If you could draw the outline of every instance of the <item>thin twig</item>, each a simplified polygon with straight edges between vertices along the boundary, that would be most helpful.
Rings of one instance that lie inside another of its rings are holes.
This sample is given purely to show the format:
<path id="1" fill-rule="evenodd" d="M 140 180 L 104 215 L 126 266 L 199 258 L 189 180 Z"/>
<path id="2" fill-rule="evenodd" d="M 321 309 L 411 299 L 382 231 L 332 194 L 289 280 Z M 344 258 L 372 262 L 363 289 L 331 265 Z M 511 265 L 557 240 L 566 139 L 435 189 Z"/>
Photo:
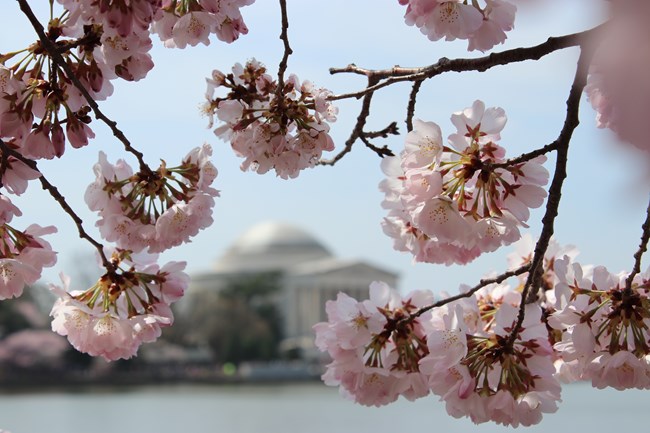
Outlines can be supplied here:
<path id="1" fill-rule="evenodd" d="M 370 112 L 371 103 L 374 93 L 371 92 L 363 96 L 362 106 L 355 125 L 348 139 L 346 140 L 344 149 L 333 158 L 329 160 L 323 160 L 319 161 L 319 165 L 326 165 L 333 166 L 342 158 L 351 151 L 352 147 L 358 138 L 363 135 L 363 130 Z M 368 77 L 368 87 L 373 86 L 376 81 L 374 77 Z"/>
<path id="2" fill-rule="evenodd" d="M 526 153 L 514 158 L 509 159 L 501 163 L 491 164 L 491 169 L 501 168 L 505 168 L 514 165 L 529 161 L 539 156 L 541 156 L 552 151 L 557 150 L 559 142 L 559 138 L 554 141 L 540 148 L 530 152 Z"/>
<path id="3" fill-rule="evenodd" d="M 379 147 L 373 144 L 368 140 L 375 138 L 386 138 L 390 135 L 399 135 L 399 131 L 396 122 L 391 122 L 387 127 L 383 129 L 378 131 L 366 132 L 362 132 L 359 137 L 366 146 L 367 147 L 375 152 L 379 156 L 382 158 L 388 156 L 394 156 L 394 154 L 390 148 L 386 145 Z"/>
<path id="4" fill-rule="evenodd" d="M 562 186 L 567 174 L 568 149 L 572 134 L 579 124 L 579 109 L 580 101 L 586 82 L 593 47 L 585 43 L 581 46 L 581 50 L 576 72 L 566 104 L 567 108 L 564 124 L 557 140 L 557 158 L 555 172 L 550 188 L 545 214 L 542 219 L 542 230 L 535 247 L 533 257 L 530 264 L 530 270 L 522 292 L 521 301 L 516 322 L 505 346 L 512 348 L 525 318 L 525 306 L 537 293 L 531 291 L 538 289 L 543 269 L 543 259 L 554 231 L 554 221 L 557 216 L 562 193 Z"/>
<path id="5" fill-rule="evenodd" d="M 117 128 L 117 123 L 108 118 L 100 109 L 97 103 L 74 73 L 71 68 L 62 56 L 56 44 L 48 38 L 43 27 L 34 14 L 26 0 L 17 0 L 21 10 L 29 20 L 38 35 L 42 45 L 49 55 L 55 64 L 59 66 L 65 73 L 68 78 L 84 97 L 95 115 L 96 119 L 100 120 L 110 128 L 114 136 L 124 145 L 125 149 L 137 158 L 141 171 L 148 174 L 152 174 L 153 172 L 144 161 L 142 153 L 133 148 L 130 142 L 122 131 Z"/>
<path id="6" fill-rule="evenodd" d="M 387 156 L 395 156 L 391 149 L 386 145 L 379 147 L 371 143 L 368 138 L 365 134 L 360 136 L 361 141 L 370 149 L 376 153 L 379 157 L 383 158 Z"/>
<path id="7" fill-rule="evenodd" d="M 626 279 L 625 286 L 625 290 L 628 295 L 630 295 L 632 290 L 632 283 L 635 276 L 640 273 L 641 265 L 641 260 L 643 255 L 647 250 L 648 243 L 650 238 L 650 202 L 646 211 L 646 217 L 645 221 L 642 225 L 642 234 L 641 239 L 638 250 L 635 252 L 634 257 L 635 262 L 632 270 Z"/>
<path id="8" fill-rule="evenodd" d="M 469 290 L 460 294 L 448 297 L 430 305 L 422 308 L 408 316 L 404 321 L 412 321 L 428 311 L 445 305 L 460 299 L 466 298 L 471 296 L 479 290 L 491 284 L 499 284 L 512 277 L 520 275 L 528 271 L 530 267 L 530 264 L 525 264 L 516 269 L 507 271 L 493 278 L 485 279 L 481 279 L 478 284 L 473 287 Z"/>
<path id="9" fill-rule="evenodd" d="M 43 189 L 47 191 L 50 195 L 72 219 L 77 227 L 80 238 L 84 239 L 93 245 L 97 250 L 100 256 L 103 265 L 109 273 L 115 271 L 114 267 L 105 255 L 103 245 L 90 236 L 83 227 L 83 220 L 78 216 L 67 202 L 64 197 L 53 184 L 49 182 L 43 174 L 38 168 L 36 162 L 25 157 L 18 152 L 12 149 L 0 138 L 0 146 L 3 156 L 12 156 L 32 169 L 40 173 L 39 180 Z"/>
<path id="10" fill-rule="evenodd" d="M 1 158 L 0 165 L 0 187 L 1 189 L 4 185 L 3 180 L 6 172 L 8 168 L 8 159 L 9 155 L 5 152 L 2 152 L 1 156 L 0 157 Z M 4 143 L 0 138 L 0 143 L 1 141 L 4 146 Z"/>
<path id="11" fill-rule="evenodd" d="M 370 139 L 381 137 L 386 139 L 390 135 L 399 135 L 399 130 L 396 122 L 391 122 L 388 126 L 381 130 L 369 132 L 363 132 L 363 136 Z"/>
<path id="12" fill-rule="evenodd" d="M 419 80 L 414 82 L 412 89 L 409 96 L 409 100 L 407 108 L 407 114 L 406 121 L 407 131 L 410 132 L 413 130 L 413 125 L 412 123 L 415 112 L 416 101 L 418 93 L 424 80 Z"/>
<path id="13" fill-rule="evenodd" d="M 282 59 L 279 65 L 278 76 L 278 97 L 283 101 L 284 79 L 284 75 L 286 71 L 289 57 L 293 52 L 290 46 L 288 38 L 288 30 L 289 24 L 288 20 L 286 0 L 279 0 L 281 9 L 281 16 L 282 28 L 280 38 L 283 42 L 284 47 L 284 51 Z"/>

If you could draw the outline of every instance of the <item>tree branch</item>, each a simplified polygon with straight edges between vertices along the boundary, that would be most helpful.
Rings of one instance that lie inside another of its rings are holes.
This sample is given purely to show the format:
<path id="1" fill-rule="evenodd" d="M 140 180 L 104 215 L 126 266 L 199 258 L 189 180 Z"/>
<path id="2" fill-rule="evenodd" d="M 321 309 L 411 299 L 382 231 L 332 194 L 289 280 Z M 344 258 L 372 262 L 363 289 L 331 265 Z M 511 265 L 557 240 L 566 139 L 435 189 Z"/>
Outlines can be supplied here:
<path id="1" fill-rule="evenodd" d="M 80 238 L 85 240 L 92 244 L 97 250 L 100 256 L 103 265 L 109 273 L 115 271 L 114 267 L 105 255 L 103 245 L 98 242 L 87 233 L 83 227 L 83 221 L 74 211 L 66 201 L 64 197 L 53 184 L 50 183 L 38 168 L 36 162 L 25 157 L 18 152 L 12 149 L 0 138 L 0 148 L 2 151 L 2 158 L 12 156 L 32 169 L 39 172 L 41 175 L 39 178 L 42 188 L 47 191 L 54 200 L 58 202 L 61 207 L 72 219 L 77 227 Z"/>
<path id="2" fill-rule="evenodd" d="M 545 214 L 542 219 L 542 230 L 535 247 L 533 257 L 530 264 L 530 270 L 522 292 L 521 302 L 516 323 L 506 343 L 506 347 L 512 347 L 522 326 L 525 316 L 525 307 L 536 293 L 531 290 L 538 290 L 542 273 L 544 256 L 554 231 L 554 221 L 557 216 L 562 193 L 563 182 L 567 176 L 567 165 L 569 144 L 573 133 L 579 124 L 579 109 L 580 101 L 586 82 L 589 65 L 593 51 L 593 47 L 586 43 L 582 46 L 573 83 L 566 103 L 567 111 L 563 127 L 557 140 L 557 158 L 555 172 L 550 188 Z"/>
<path id="3" fill-rule="evenodd" d="M 284 51 L 282 59 L 279 65 L 278 76 L 278 98 L 283 101 L 284 79 L 284 74 L 286 71 L 289 57 L 293 52 L 290 46 L 288 38 L 288 29 L 289 25 L 288 20 L 286 0 L 280 0 L 282 28 L 280 38 L 283 42 L 284 47 Z"/>
<path id="4" fill-rule="evenodd" d="M 319 165 L 327 165 L 332 166 L 351 151 L 353 145 L 359 137 L 363 136 L 363 130 L 370 112 L 371 103 L 374 92 L 370 92 L 363 97 L 361 110 L 357 118 L 356 124 L 348 139 L 345 143 L 345 148 L 333 158 L 329 160 L 323 160 L 319 161 Z M 372 86 L 376 81 L 376 79 L 372 77 L 368 77 L 368 87 Z"/>
<path id="5" fill-rule="evenodd" d="M 437 62 L 428 66 L 416 68 L 406 68 L 397 66 L 389 69 L 377 70 L 364 69 L 352 64 L 342 68 L 330 68 L 330 74 L 351 73 L 377 79 L 376 83 L 368 86 L 363 90 L 330 97 L 330 100 L 336 100 L 352 98 L 358 98 L 384 87 L 403 81 L 421 81 L 448 72 L 459 72 L 474 71 L 483 72 L 497 66 L 531 60 L 538 60 L 547 55 L 559 50 L 584 44 L 589 40 L 601 32 L 606 23 L 591 29 L 581 32 L 558 37 L 550 37 L 545 42 L 532 47 L 524 47 L 493 53 L 487 56 L 472 59 L 466 58 L 454 59 L 442 58 Z"/>
<path id="6" fill-rule="evenodd" d="M 516 269 L 507 271 L 493 278 L 487 279 L 481 279 L 478 284 L 466 292 L 451 296 L 430 305 L 422 308 L 408 316 L 402 321 L 412 321 L 426 312 L 458 300 L 469 297 L 482 288 L 492 284 L 498 284 L 512 277 L 517 276 L 529 271 L 531 264 L 526 264 Z"/>
<path id="7" fill-rule="evenodd" d="M 647 247 L 650 237 L 650 202 L 646 212 L 646 217 L 645 221 L 642 225 L 642 234 L 640 243 L 638 249 L 633 256 L 635 260 L 634 265 L 632 270 L 626 279 L 625 286 L 625 290 L 628 295 L 630 295 L 632 290 L 632 282 L 635 276 L 640 273 L 641 261 L 643 254 L 647 251 Z"/>
<path id="8" fill-rule="evenodd" d="M 368 82 L 366 88 L 360 91 L 331 96 L 329 100 L 337 100 L 353 98 L 359 99 L 363 98 L 362 107 L 355 126 L 342 151 L 330 160 L 320 160 L 319 165 L 333 165 L 350 152 L 355 141 L 363 136 L 363 130 L 370 112 L 370 102 L 375 91 L 399 82 L 410 81 L 414 82 L 409 99 L 406 122 L 408 131 L 412 131 L 412 120 L 415 112 L 416 96 L 423 81 L 446 72 L 485 71 L 496 66 L 531 60 L 537 60 L 553 52 L 570 47 L 585 45 L 602 32 L 607 23 L 585 31 L 558 37 L 550 37 L 545 42 L 532 47 L 518 48 L 495 53 L 483 57 L 471 59 L 464 58 L 451 60 L 446 58 L 442 58 L 434 64 L 418 68 L 406 68 L 397 66 L 389 69 L 375 70 L 360 68 L 353 64 L 343 68 L 330 68 L 330 74 L 349 73 L 367 76 Z M 500 164 L 499 166 L 506 166 L 526 161 L 555 149 L 557 143 L 552 143 L 542 148 Z"/>
<path id="9" fill-rule="evenodd" d="M 405 122 L 407 127 L 407 131 L 410 132 L 413 130 L 413 125 L 412 123 L 415 112 L 416 101 L 417 95 L 419 91 L 424 80 L 419 80 L 414 82 L 411 92 L 409 96 L 409 100 L 407 108 L 407 116 Z"/>

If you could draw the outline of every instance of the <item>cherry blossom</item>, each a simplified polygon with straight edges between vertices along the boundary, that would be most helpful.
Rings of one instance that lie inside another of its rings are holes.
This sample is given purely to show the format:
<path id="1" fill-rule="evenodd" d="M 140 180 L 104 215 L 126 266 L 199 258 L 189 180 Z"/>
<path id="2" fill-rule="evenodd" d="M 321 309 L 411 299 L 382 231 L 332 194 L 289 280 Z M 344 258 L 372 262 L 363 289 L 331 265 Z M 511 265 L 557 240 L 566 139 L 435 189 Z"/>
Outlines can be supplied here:
<path id="1" fill-rule="evenodd" d="M 238 39 L 240 35 L 249 33 L 239 9 L 252 4 L 255 0 L 200 0 L 191 2 L 186 0 L 162 0 L 162 13 L 153 24 L 153 31 L 157 33 L 167 47 L 185 48 L 187 45 L 194 46 L 201 43 L 209 46 L 211 34 L 216 34 L 221 41 L 231 43 Z"/>
<path id="2" fill-rule="evenodd" d="M 484 52 L 496 45 L 504 42 L 506 38 L 505 32 L 513 29 L 516 10 L 515 6 L 509 2 L 502 0 L 485 0 L 483 9 L 477 1 L 468 2 L 460 0 L 398 0 L 401 5 L 406 5 L 405 21 L 407 25 L 416 25 L 431 41 L 436 41 L 444 37 L 448 42 L 457 39 L 467 39 L 469 42 L 468 51 L 479 50 Z"/>
<path id="3" fill-rule="evenodd" d="M 434 122 L 414 121 L 414 130 L 407 135 L 404 149 L 399 157 L 385 158 L 381 166 L 388 178 L 379 185 L 385 196 L 382 206 L 390 211 L 383 225 L 388 235 L 396 239 L 395 249 L 412 252 L 416 260 L 437 263 L 466 263 L 486 251 L 493 251 L 499 247 L 517 241 L 521 236 L 519 228 L 525 226 L 530 214 L 529 209 L 541 206 L 547 194 L 542 187 L 548 180 L 548 172 L 540 165 L 546 160 L 543 156 L 519 163 L 509 164 L 505 158 L 505 149 L 496 143 L 506 122 L 505 110 L 495 107 L 486 109 L 483 102 L 476 100 L 472 106 L 452 115 L 451 119 L 458 131 L 447 138 L 451 147 L 443 145 L 440 128 Z"/>
<path id="4" fill-rule="evenodd" d="M 427 352 L 426 339 L 423 333 L 422 322 L 418 319 L 407 320 L 409 315 L 432 301 L 432 294 L 428 292 L 415 292 L 403 298 L 384 283 L 376 282 L 370 285 L 370 298 L 366 301 L 361 302 L 340 293 L 335 301 L 328 301 L 326 308 L 329 321 L 314 325 L 317 347 L 331 356 L 332 360 L 323 376 L 324 383 L 331 386 L 340 386 L 342 394 L 360 404 L 371 406 L 381 406 L 394 401 L 401 395 L 410 400 L 426 396 L 429 392 L 425 379 L 419 372 L 418 362 Z"/>
<path id="5" fill-rule="evenodd" d="M 369 300 L 360 302 L 344 294 L 339 294 L 336 301 L 327 302 L 328 322 L 315 325 L 317 347 L 330 355 L 332 360 L 323 376 L 325 383 L 332 386 L 340 386 L 343 394 L 360 404 L 377 406 L 392 402 L 401 395 L 409 399 L 421 397 L 431 392 L 440 396 L 452 417 L 470 417 L 476 424 L 490 421 L 513 426 L 539 424 L 543 414 L 555 412 L 560 396 L 560 386 L 555 376 L 553 351 L 540 306 L 535 304 L 525 305 L 525 318 L 517 332 L 512 335 L 519 313 L 522 295 L 506 284 L 492 284 L 453 302 L 431 309 L 433 300 L 430 293 L 421 291 L 401 296 L 382 283 L 372 283 Z"/>
<path id="6" fill-rule="evenodd" d="M 202 229 L 208 227 L 213 221 L 211 216 L 214 199 L 220 193 L 210 186 L 218 174 L 210 159 L 212 152 L 210 146 L 205 145 L 189 152 L 181 164 L 176 167 L 167 167 L 164 162 L 157 171 L 153 172 L 147 169 L 135 173 L 125 161 L 121 160 L 114 165 L 109 163 L 104 153 L 100 152 L 99 161 L 95 166 L 96 180 L 87 188 L 85 198 L 90 209 L 97 212 L 100 218 L 96 224 L 105 240 L 116 242 L 119 247 L 137 252 L 145 249 L 151 253 L 163 251 L 171 247 L 187 242 Z"/>
<path id="7" fill-rule="evenodd" d="M 142 343 L 155 341 L 161 335 L 161 328 L 173 324 L 173 315 L 169 305 L 182 296 L 189 282 L 189 277 L 182 272 L 186 263 L 169 263 L 161 268 L 154 264 L 149 263 L 153 257 L 146 257 L 144 262 L 127 250 L 115 250 L 110 261 L 115 268 L 100 277 L 96 284 L 87 290 L 70 290 L 70 279 L 62 274 L 63 287 L 51 284 L 51 289 L 58 297 L 50 314 L 53 318 L 51 329 L 61 335 L 66 336 L 75 349 L 93 356 L 100 356 L 107 360 L 127 359 L 133 357 Z"/>
<path id="8" fill-rule="evenodd" d="M 571 363 L 572 375 L 582 380 L 591 380 L 593 386 L 600 388 L 611 387 L 621 390 L 631 388 L 650 389 L 650 352 L 648 330 L 650 301 L 647 296 L 650 291 L 650 272 L 636 275 L 630 289 L 626 288 L 626 273 L 613 275 L 605 267 L 584 268 L 566 256 L 556 262 L 556 272 L 560 282 L 556 285 L 557 310 L 549 319 L 549 326 L 561 332 L 561 340 L 554 344 L 555 350 L 565 362 Z"/>
<path id="9" fill-rule="evenodd" d="M 285 179 L 298 177 L 300 170 L 315 166 L 324 151 L 333 151 L 334 145 L 329 133 L 329 122 L 336 121 L 337 110 L 327 99 L 330 94 L 329 90 L 317 88 L 309 81 L 300 82 L 296 75 L 289 76 L 280 92 L 277 88 L 277 84 L 266 72 L 266 68 L 253 58 L 244 65 L 236 64 L 232 69 L 232 73 L 227 75 L 215 70 L 208 82 L 204 111 L 209 118 L 212 127 L 214 115 L 225 124 L 214 129 L 216 135 L 231 142 L 231 146 L 237 155 L 245 159 L 240 168 L 264 174 L 273 168 L 277 175 Z M 225 97 L 215 96 L 215 92 L 223 87 L 229 92 Z"/>
<path id="10" fill-rule="evenodd" d="M 9 224 L 14 216 L 20 216 L 21 212 L 6 196 L 0 195 L 0 300 L 21 296 L 25 285 L 33 284 L 40 278 L 43 268 L 53 266 L 56 262 L 56 254 L 48 243 L 41 236 L 57 232 L 54 226 L 42 227 L 36 224 L 32 224 L 22 231 L 16 229 Z"/>
<path id="11" fill-rule="evenodd" d="M 521 296 L 504 284 L 487 286 L 465 300 L 446 305 L 433 314 L 442 325 L 438 325 L 438 330 L 428 334 L 429 354 L 420 361 L 421 371 L 427 376 L 431 389 L 445 401 L 447 410 L 454 417 L 468 416 L 476 423 L 491 421 L 506 425 L 531 425 L 540 422 L 543 413 L 551 413 L 556 410 L 560 395 L 560 386 L 553 376 L 555 370 L 546 328 L 541 319 L 541 309 L 536 305 L 526 306 L 526 315 L 520 330 L 510 344 L 509 337 L 517 318 Z"/>

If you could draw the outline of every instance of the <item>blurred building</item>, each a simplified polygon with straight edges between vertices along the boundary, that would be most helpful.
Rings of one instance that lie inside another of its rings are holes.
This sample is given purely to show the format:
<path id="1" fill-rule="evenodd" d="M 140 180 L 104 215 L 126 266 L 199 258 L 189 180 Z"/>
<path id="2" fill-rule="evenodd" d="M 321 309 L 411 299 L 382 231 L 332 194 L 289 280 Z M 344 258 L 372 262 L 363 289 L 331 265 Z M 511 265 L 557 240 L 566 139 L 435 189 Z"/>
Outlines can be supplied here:
<path id="1" fill-rule="evenodd" d="M 297 348 L 305 349 L 313 344 L 313 324 L 326 320 L 325 305 L 327 300 L 335 299 L 339 291 L 361 300 L 367 298 L 369 284 L 373 281 L 383 281 L 395 288 L 397 281 L 397 274 L 362 260 L 337 258 L 320 242 L 312 235 L 293 225 L 275 222 L 266 222 L 254 226 L 239 237 L 223 256 L 217 260 L 212 270 L 193 274 L 188 295 L 205 291 L 217 291 L 224 288 L 236 278 L 263 273 L 279 273 L 280 289 L 277 300 L 284 322 L 284 349 Z"/>

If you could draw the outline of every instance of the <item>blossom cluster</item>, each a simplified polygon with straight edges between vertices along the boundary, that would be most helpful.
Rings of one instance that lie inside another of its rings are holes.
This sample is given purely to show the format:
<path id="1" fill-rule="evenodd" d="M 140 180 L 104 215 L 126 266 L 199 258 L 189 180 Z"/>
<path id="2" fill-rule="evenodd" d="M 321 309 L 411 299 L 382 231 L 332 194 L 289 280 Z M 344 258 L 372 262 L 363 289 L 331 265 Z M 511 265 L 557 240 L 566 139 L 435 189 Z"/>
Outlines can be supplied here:
<path id="1" fill-rule="evenodd" d="M 468 51 L 479 50 L 484 52 L 505 41 L 507 31 L 513 30 L 516 11 L 516 7 L 508 1 L 500 0 L 485 0 L 482 8 L 477 1 L 468 2 L 461 0 L 398 0 L 401 5 L 406 5 L 405 22 L 409 25 L 417 26 L 431 41 L 436 41 L 444 37 L 447 40 L 464 39 L 468 40 Z"/>
<path id="2" fill-rule="evenodd" d="M 521 237 L 519 227 L 525 227 L 530 214 L 529 209 L 539 207 L 543 202 L 547 192 L 541 187 L 548 182 L 548 173 L 542 165 L 546 157 L 541 156 L 522 162 L 512 163 L 505 160 L 505 149 L 496 143 L 507 120 L 502 108 L 486 108 L 483 102 L 476 100 L 472 107 L 452 115 L 451 119 L 458 131 L 448 137 L 449 146 L 443 144 L 441 128 L 436 124 L 415 119 L 413 131 L 407 135 L 404 149 L 398 157 L 383 158 L 382 168 L 387 177 L 379 184 L 386 197 L 381 205 L 390 211 L 382 223 L 385 232 L 395 240 L 396 250 L 412 252 L 416 261 L 435 263 L 467 263 L 480 255 L 516 241 Z"/>
<path id="3" fill-rule="evenodd" d="M 56 232 L 56 228 L 52 226 L 44 227 L 34 224 L 21 231 L 9 225 L 14 216 L 21 216 L 20 210 L 12 204 L 9 198 L 4 195 L 0 195 L 0 300 L 21 296 L 25 285 L 35 283 L 41 276 L 43 268 L 53 266 L 56 262 L 56 255 L 49 243 L 40 236 Z"/>
<path id="4" fill-rule="evenodd" d="M 329 353 L 333 359 L 322 378 L 327 385 L 340 385 L 343 394 L 360 404 L 380 406 L 395 401 L 400 394 L 411 400 L 424 396 L 429 393 L 425 377 L 419 373 L 418 361 L 428 353 L 424 331 L 420 320 L 404 321 L 413 313 L 432 302 L 434 296 L 428 292 L 416 292 L 405 298 L 401 298 L 398 293 L 384 283 L 376 282 L 371 284 L 369 300 L 359 302 L 343 293 L 339 293 L 336 301 L 328 301 L 325 308 L 330 322 L 315 324 L 317 348 Z"/>
<path id="5" fill-rule="evenodd" d="M 230 43 L 238 39 L 241 34 L 247 34 L 248 30 L 240 13 L 241 7 L 253 4 L 255 0 L 162 0 L 162 14 L 160 19 L 155 21 L 153 28 L 167 47 L 185 48 L 187 45 L 194 46 L 201 42 L 206 45 L 210 44 L 209 37 L 213 33 L 222 41 Z"/>
<path id="6" fill-rule="evenodd" d="M 552 413 L 557 409 L 561 388 L 554 375 L 553 352 L 542 316 L 542 309 L 537 305 L 526 306 L 526 317 L 520 332 L 510 342 L 510 335 L 517 319 L 521 294 L 505 285 L 491 285 L 466 298 L 423 313 L 426 302 L 431 302 L 433 295 L 428 292 L 416 292 L 401 298 L 397 292 L 380 283 L 372 283 L 369 300 L 359 302 L 342 294 L 327 304 L 328 322 L 315 325 L 317 346 L 333 358 L 322 378 L 327 385 L 340 385 L 343 394 L 360 404 L 380 406 L 396 400 L 400 395 L 411 400 L 433 393 L 445 401 L 447 410 L 454 417 L 468 416 L 476 423 L 491 421 L 506 425 L 530 425 L 540 422 L 543 413 Z"/>
<path id="7" fill-rule="evenodd" d="M 34 160 L 62 157 L 68 144 L 74 148 L 86 146 L 95 135 L 91 128 L 90 103 L 77 85 L 81 84 L 95 102 L 103 100 L 113 93 L 112 79 L 139 81 L 154 67 L 149 52 L 152 46 L 151 31 L 157 32 L 168 46 L 181 47 L 207 41 L 207 35 L 197 31 L 205 22 L 207 14 L 213 22 L 207 31 L 230 43 L 247 31 L 238 9 L 255 0 L 142 0 L 134 1 L 58 0 L 64 11 L 58 16 L 54 16 L 55 6 L 51 4 L 49 21 L 45 27 L 45 36 L 56 49 L 56 56 L 46 42 L 40 40 L 23 49 L 0 54 L 0 182 L 7 192 L 18 195 L 26 191 L 29 181 L 41 177 Z M 55 289 L 60 298 L 53 310 L 53 329 L 68 338 L 78 350 L 110 359 L 127 358 L 135 354 L 140 343 L 154 340 L 160 333 L 160 327 L 172 324 L 172 314 L 169 305 L 181 296 L 187 283 L 182 264 L 169 264 L 160 269 L 150 257 L 143 262 L 133 258 L 139 252 L 157 253 L 185 242 L 212 223 L 212 210 L 218 191 L 211 186 L 218 172 L 210 160 L 212 149 L 205 145 L 189 152 L 178 166 L 168 167 L 164 161 L 156 171 L 146 166 L 137 152 L 140 167 L 136 172 L 123 160 L 111 165 L 102 151 L 95 167 L 96 180 L 87 188 L 85 198 L 90 208 L 99 214 L 97 225 L 103 238 L 115 244 L 119 250 L 109 264 L 104 258 L 105 275 L 89 290 L 69 294 L 60 287 Z M 10 225 L 12 218 L 22 213 L 6 196 L 0 194 L 0 299 L 20 296 L 25 285 L 35 283 L 40 277 L 43 268 L 55 265 L 56 254 L 41 236 L 56 232 L 55 228 L 32 225 L 21 231 Z M 48 191 L 62 204 L 63 200 L 52 186 Z"/>
<path id="8" fill-rule="evenodd" d="M 118 247 L 138 252 L 146 249 L 149 253 L 157 253 L 186 242 L 201 230 L 212 224 L 213 220 L 211 215 L 215 197 L 220 193 L 210 186 L 217 175 L 217 170 L 210 160 L 212 149 L 208 144 L 189 152 L 180 165 L 176 167 L 167 167 L 165 161 L 155 172 L 143 167 L 136 174 L 125 161 L 120 160 L 115 164 L 110 164 L 104 153 L 100 152 L 99 161 L 95 166 L 96 180 L 87 188 L 85 199 L 90 209 L 97 212 L 100 218 L 96 223 L 103 238 L 116 243 Z"/>
<path id="9" fill-rule="evenodd" d="M 561 383 L 588 379 L 597 388 L 612 387 L 620 390 L 632 388 L 650 389 L 650 270 L 633 278 L 630 287 L 626 287 L 627 273 L 613 275 L 603 267 L 583 266 L 573 260 L 578 252 L 572 247 L 562 247 L 552 240 L 542 263 L 540 287 L 530 287 L 538 296 L 523 298 L 522 285 L 528 274 L 519 275 L 520 285 L 511 286 L 506 282 L 479 285 L 476 289 L 461 285 L 460 294 L 433 303 L 433 293 L 421 291 L 402 296 L 383 283 L 371 283 L 369 300 L 358 301 L 342 293 L 326 305 L 328 321 L 314 325 L 317 347 L 332 358 L 322 378 L 327 385 L 339 386 L 342 394 L 360 404 L 380 406 L 395 401 L 400 395 L 410 400 L 433 393 L 445 402 L 448 413 L 455 417 L 469 417 L 475 424 L 490 421 L 514 427 L 539 423 L 544 413 L 556 412 L 561 394 Z M 510 257 L 510 264 L 518 267 L 531 261 L 532 239 L 523 239 Z"/>
<path id="10" fill-rule="evenodd" d="M 556 261 L 555 268 L 559 281 L 556 287 L 556 310 L 549 319 L 549 325 L 561 334 L 555 348 L 562 360 L 561 370 L 565 380 L 591 380 L 593 386 L 599 388 L 611 387 L 621 390 L 633 388 L 650 390 L 650 270 L 633 278 L 630 287 L 626 287 L 627 274 L 612 274 L 603 266 L 585 267 L 566 258 Z"/>
<path id="11" fill-rule="evenodd" d="M 300 82 L 296 75 L 290 75 L 280 88 L 277 82 L 267 73 L 265 66 L 253 59 L 243 66 L 237 63 L 227 75 L 216 69 L 207 81 L 205 112 L 210 118 L 210 128 L 215 114 L 224 124 L 215 129 L 215 134 L 225 140 L 229 140 L 233 149 L 238 156 L 243 157 L 242 170 L 251 170 L 263 174 L 274 168 L 277 175 L 283 178 L 295 178 L 301 170 L 315 165 L 324 151 L 330 151 L 335 148 L 329 133 L 329 122 L 335 122 L 338 111 L 328 99 L 331 94 L 328 90 L 316 87 L 309 81 Z M 215 92 L 222 87 L 228 92 L 226 96 L 215 96 Z"/>
<path id="12" fill-rule="evenodd" d="M 145 254 L 135 255 L 130 251 L 117 249 L 111 257 L 112 269 L 100 277 L 96 284 L 86 290 L 70 290 L 70 279 L 62 275 L 63 287 L 51 284 L 51 289 L 58 298 L 49 314 L 53 317 L 52 330 L 66 337 L 76 349 L 92 356 L 100 356 L 107 360 L 127 359 L 133 357 L 142 343 L 155 341 L 161 334 L 161 327 L 170 326 L 173 322 L 173 315 L 170 305 L 182 296 L 189 282 L 189 276 L 183 272 L 185 262 L 171 262 L 161 267 L 154 263 L 156 256 Z"/>
<path id="13" fill-rule="evenodd" d="M 243 6 L 252 4 L 255 0 L 149 0 L 127 1 L 59 0 L 65 11 L 59 17 L 51 16 L 46 29 L 46 36 L 56 47 L 67 67 L 95 101 L 104 100 L 113 93 L 112 80 L 119 78 L 129 81 L 137 81 L 145 77 L 154 65 L 150 52 L 152 47 L 151 32 L 156 31 L 167 47 L 183 47 L 201 42 L 208 44 L 210 34 L 215 34 L 224 41 L 232 42 L 247 31 L 239 10 Z M 53 60 L 40 40 L 25 49 L 0 55 L 0 138 L 26 157 L 32 159 L 61 157 L 65 150 L 66 141 L 74 148 L 84 147 L 94 136 L 88 102 L 58 61 Z"/>

